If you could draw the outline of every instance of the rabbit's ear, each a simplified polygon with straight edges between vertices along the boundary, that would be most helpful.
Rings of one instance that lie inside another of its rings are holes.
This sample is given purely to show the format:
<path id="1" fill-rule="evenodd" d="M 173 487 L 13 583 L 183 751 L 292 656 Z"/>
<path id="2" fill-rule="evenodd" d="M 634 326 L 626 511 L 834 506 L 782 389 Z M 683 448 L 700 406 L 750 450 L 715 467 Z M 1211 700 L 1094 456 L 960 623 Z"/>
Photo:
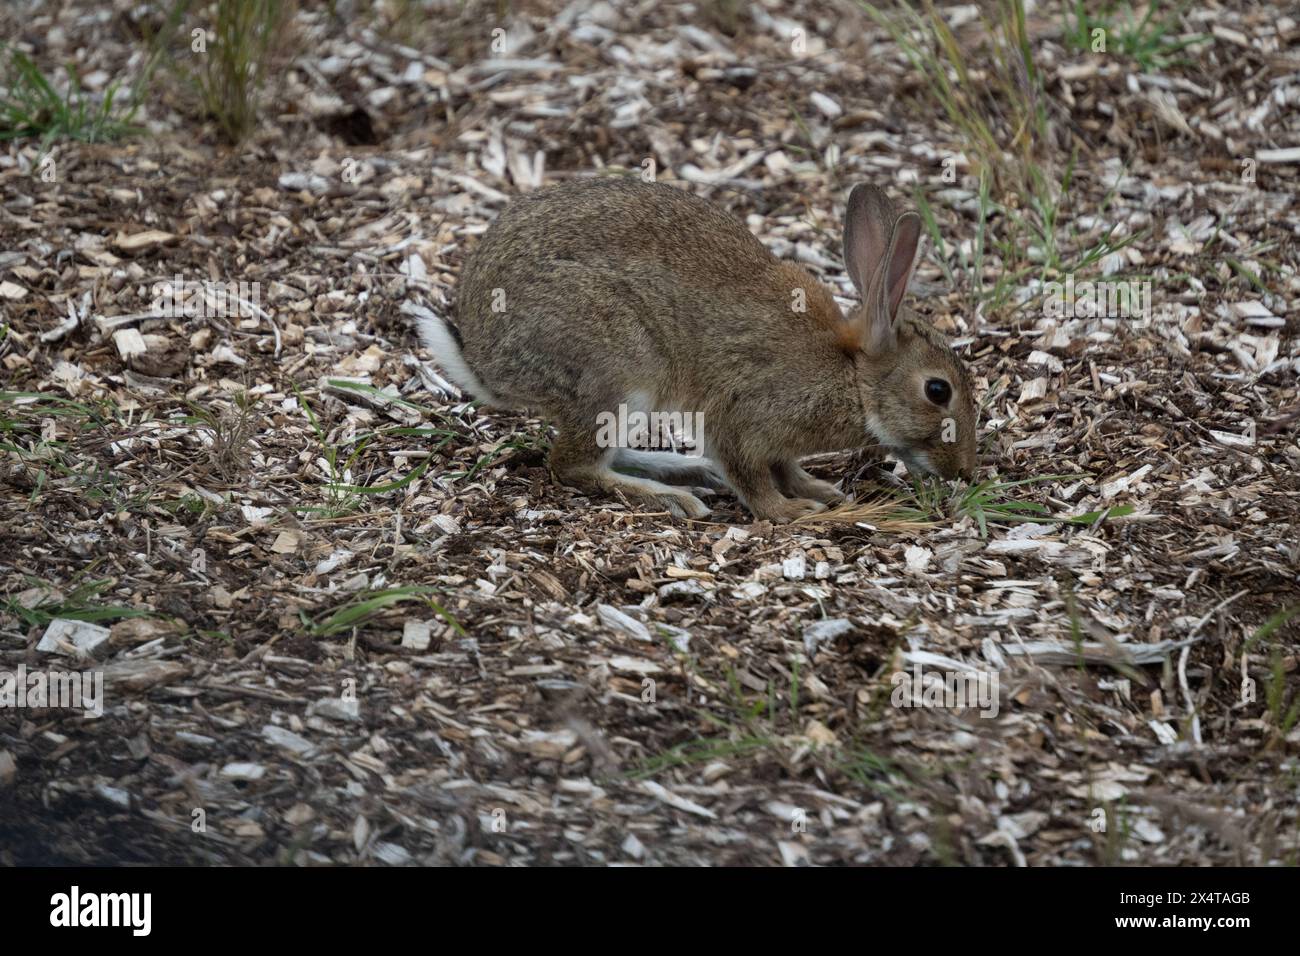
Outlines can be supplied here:
<path id="1" fill-rule="evenodd" d="M 890 232 L 888 246 L 874 273 L 869 290 L 863 297 L 865 324 L 863 347 L 866 352 L 877 355 L 894 347 L 896 321 L 903 296 L 912 272 L 920 235 L 921 220 L 913 211 L 899 217 Z"/>
<path id="2" fill-rule="evenodd" d="M 909 211 L 898 217 L 892 228 L 887 252 L 877 274 L 880 284 L 873 291 L 878 306 L 883 308 L 891 323 L 896 319 L 901 302 L 913 271 L 921 232 L 921 219 L 916 213 Z"/>
<path id="3" fill-rule="evenodd" d="M 882 190 L 872 185 L 860 184 L 853 189 L 849 197 L 845 221 L 843 248 L 846 270 L 861 296 L 865 299 L 874 273 L 886 254 L 891 231 L 897 217 L 892 203 Z"/>
<path id="4" fill-rule="evenodd" d="M 914 211 L 898 216 L 885 194 L 874 186 L 858 186 L 851 194 L 845 234 L 845 258 L 851 277 L 862 293 L 862 347 L 867 353 L 879 354 L 892 348 L 895 341 L 894 324 L 913 269 L 920 236 L 921 220 Z"/>

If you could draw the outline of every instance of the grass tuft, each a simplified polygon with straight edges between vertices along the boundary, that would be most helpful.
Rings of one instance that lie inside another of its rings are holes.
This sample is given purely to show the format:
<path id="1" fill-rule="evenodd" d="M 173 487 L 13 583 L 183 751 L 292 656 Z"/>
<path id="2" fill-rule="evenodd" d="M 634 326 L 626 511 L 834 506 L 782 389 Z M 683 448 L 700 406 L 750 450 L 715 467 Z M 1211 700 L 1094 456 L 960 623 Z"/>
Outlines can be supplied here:
<path id="1" fill-rule="evenodd" d="M 303 410 L 322 449 L 322 459 L 328 479 L 325 485 L 325 502 L 323 506 L 302 506 L 297 510 L 316 513 L 328 518 L 339 517 L 357 511 L 367 497 L 401 490 L 422 476 L 435 459 L 435 454 L 456 436 L 451 431 L 424 427 L 395 427 L 355 436 L 349 441 L 335 442 L 327 435 L 303 393 L 295 384 L 294 389 Z M 417 436 L 441 436 L 441 440 L 429 449 L 428 456 L 405 476 L 390 483 L 374 485 L 357 485 L 350 481 L 352 470 L 373 438 L 390 435 Z M 420 409 L 415 403 L 391 396 L 369 386 L 345 383 L 358 390 L 366 389 L 391 401 Z M 344 448 L 355 445 L 350 454 L 344 455 Z"/>
<path id="2" fill-rule="evenodd" d="M 977 174 L 990 176 L 998 193 L 1011 192 L 1026 195 L 1030 192 L 1030 172 L 1041 161 L 1048 137 L 1047 115 L 1041 79 L 1034 63 L 1028 38 L 1023 0 L 997 0 L 981 16 L 984 41 L 977 52 L 964 50 L 933 0 L 923 0 L 920 9 L 903 0 L 889 13 L 859 0 L 870 18 L 888 32 L 922 78 L 927 93 L 961 135 L 968 158 L 975 164 Z"/>
<path id="3" fill-rule="evenodd" d="M 167 39 L 175 34 L 175 24 L 181 21 L 198 23 L 194 32 L 182 34 L 187 50 L 173 61 L 176 70 L 196 91 L 206 114 L 215 121 L 223 136 L 232 144 L 244 140 L 256 126 L 266 81 L 275 69 L 276 54 L 287 46 L 286 37 L 294 7 L 292 0 L 206 0 L 196 4 L 191 0 L 177 0 L 173 8 Z M 188 16 L 192 9 L 197 16 Z"/>
<path id="4" fill-rule="evenodd" d="M 924 94 L 956 130 L 959 148 L 978 186 L 973 243 L 948 246 L 928 194 L 918 186 L 913 199 L 933 245 L 932 255 L 953 287 L 964 288 L 974 318 L 1018 312 L 1037 299 L 1022 292 L 1035 275 L 1041 282 L 1069 272 L 1080 277 L 1137 237 L 1115 239 L 1114 230 L 1085 242 L 1071 235 L 1064 243 L 1058 236 L 1067 220 L 1075 156 L 1056 158 L 1049 118 L 1049 102 L 1029 44 L 1023 0 L 997 0 L 980 13 L 980 38 L 972 45 L 959 43 L 943 13 L 929 0 L 917 6 L 903 0 L 895 9 L 886 12 L 864 4 L 872 21 L 885 28 L 920 76 Z"/>
<path id="5" fill-rule="evenodd" d="M 1081 475 L 1048 475 L 1012 481 L 988 480 L 954 489 L 950 483 L 936 478 L 914 479 L 910 488 L 842 506 L 796 520 L 795 524 L 853 524 L 864 522 L 883 532 L 900 533 L 923 530 L 941 522 L 969 517 L 975 521 L 982 537 L 987 537 L 989 524 L 1035 522 L 1097 526 L 1108 518 L 1131 515 L 1135 509 L 1130 505 L 1115 506 L 1078 515 L 1063 516 L 1055 514 L 1043 503 L 1011 497 L 1008 493 L 1013 489 L 1032 484 L 1079 479 Z"/>
<path id="6" fill-rule="evenodd" d="M 436 589 L 428 586 L 409 586 L 364 593 L 353 598 L 340 607 L 309 621 L 304 619 L 310 634 L 317 637 L 328 637 L 349 631 L 374 617 L 378 613 L 397 604 L 413 600 L 423 602 L 436 614 L 448 623 L 460 636 L 465 636 L 466 632 L 456 619 L 429 595 L 436 593 Z"/>
<path id="7" fill-rule="evenodd" d="M 793 523 L 799 525 L 867 523 L 880 531 L 891 533 L 906 533 L 924 530 L 935 523 L 932 519 L 918 515 L 905 514 L 900 511 L 898 498 L 882 496 L 842 504 L 828 510 L 796 519 Z"/>
<path id="8" fill-rule="evenodd" d="M 67 139 L 88 142 L 104 142 L 120 138 L 139 130 L 132 122 L 138 107 L 138 100 L 132 97 L 124 108 L 119 97 L 121 81 L 111 83 L 100 98 L 82 88 L 79 76 L 72 65 L 66 66 L 67 89 L 62 95 L 29 57 L 17 49 L 0 44 L 0 141 L 31 138 L 40 140 L 43 153 L 54 140 Z"/>
<path id="9" fill-rule="evenodd" d="M 1191 64 L 1190 60 L 1181 54 L 1192 46 L 1210 41 L 1211 37 L 1201 34 L 1184 35 L 1179 32 L 1182 12 L 1189 4 L 1183 3 L 1161 17 L 1155 16 L 1160 5 L 1152 0 L 1140 18 L 1130 3 L 1104 3 L 1094 13 L 1086 10 L 1083 0 L 1075 0 L 1073 7 L 1067 9 L 1064 35 L 1067 46 L 1081 52 L 1113 52 L 1132 60 L 1146 73 Z M 1104 49 L 1097 49 L 1099 44 L 1104 44 Z"/>
<path id="10" fill-rule="evenodd" d="M 29 580 L 37 594 L 24 596 L 21 601 L 18 596 L 0 598 L 0 613 L 12 615 L 28 626 L 45 626 L 55 619 L 75 620 L 89 622 L 111 621 L 129 618 L 153 616 L 153 611 L 136 608 L 95 604 L 96 599 L 116 582 L 110 578 L 81 582 L 65 595 L 56 588 L 43 582 Z"/>
<path id="11" fill-rule="evenodd" d="M 258 428 L 254 408 L 258 398 L 245 392 L 237 395 L 232 407 L 214 411 L 192 402 L 186 402 L 194 413 L 185 420 L 208 431 L 212 442 L 207 448 L 209 468 L 223 481 L 232 482 L 238 480 L 248 470 L 251 454 L 251 441 Z"/>

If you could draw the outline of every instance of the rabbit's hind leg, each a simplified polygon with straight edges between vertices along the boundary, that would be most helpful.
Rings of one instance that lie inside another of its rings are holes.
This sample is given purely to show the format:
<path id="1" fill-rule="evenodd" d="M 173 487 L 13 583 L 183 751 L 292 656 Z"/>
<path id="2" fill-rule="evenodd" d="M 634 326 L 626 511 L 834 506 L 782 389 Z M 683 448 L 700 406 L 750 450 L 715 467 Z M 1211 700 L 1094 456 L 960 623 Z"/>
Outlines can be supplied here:
<path id="1" fill-rule="evenodd" d="M 840 504 L 846 500 L 846 496 L 831 484 L 814 477 L 807 472 L 794 459 L 773 465 L 772 470 L 776 483 L 783 493 L 791 497 L 812 499 L 829 506 Z"/>
<path id="2" fill-rule="evenodd" d="M 688 491 L 652 480 L 619 473 L 610 466 L 617 450 L 598 446 L 595 428 L 561 424 L 551 450 L 550 466 L 558 481 L 585 489 L 595 489 L 610 494 L 621 493 L 630 500 L 652 510 L 668 512 L 676 517 L 700 519 L 708 515 L 711 509 Z"/>
<path id="3" fill-rule="evenodd" d="M 730 490 L 726 478 L 714 463 L 704 457 L 684 455 L 669 451 L 648 451 L 633 449 L 621 448 L 616 450 L 611 466 L 621 473 L 639 475 L 677 485 L 708 488 L 715 491 Z"/>

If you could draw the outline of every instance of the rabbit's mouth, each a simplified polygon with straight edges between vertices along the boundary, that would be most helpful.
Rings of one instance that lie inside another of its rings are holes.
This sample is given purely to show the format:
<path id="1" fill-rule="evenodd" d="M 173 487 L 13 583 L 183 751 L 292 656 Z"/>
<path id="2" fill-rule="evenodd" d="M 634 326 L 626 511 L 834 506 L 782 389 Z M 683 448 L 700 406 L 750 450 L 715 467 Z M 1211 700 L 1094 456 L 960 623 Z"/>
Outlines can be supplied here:
<path id="1" fill-rule="evenodd" d="M 890 452 L 903 461 L 910 473 L 918 478 L 927 475 L 943 477 L 941 473 L 935 466 L 926 452 L 903 448 L 889 448 Z"/>
<path id="2" fill-rule="evenodd" d="M 892 433 L 878 415 L 873 414 L 868 417 L 866 428 L 867 434 L 874 438 L 884 450 L 896 458 L 904 462 L 910 474 L 919 477 L 926 475 L 943 476 L 926 451 L 910 446 L 905 445 L 900 441 L 900 437 Z"/>
<path id="3" fill-rule="evenodd" d="M 904 462 L 910 474 L 917 477 L 928 475 L 936 477 L 944 481 L 963 480 L 972 480 L 972 472 L 960 466 L 955 467 L 951 464 L 945 463 L 946 467 L 937 466 L 927 451 L 905 449 L 889 449 L 893 454 Z"/>

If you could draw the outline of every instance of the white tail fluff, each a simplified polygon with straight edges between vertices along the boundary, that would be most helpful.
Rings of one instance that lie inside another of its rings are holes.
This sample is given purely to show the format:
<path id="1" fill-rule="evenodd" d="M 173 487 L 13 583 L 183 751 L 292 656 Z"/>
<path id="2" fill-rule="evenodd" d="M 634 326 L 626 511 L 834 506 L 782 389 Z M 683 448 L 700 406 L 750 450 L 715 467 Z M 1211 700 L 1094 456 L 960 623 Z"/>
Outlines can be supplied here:
<path id="1" fill-rule="evenodd" d="M 482 384 L 464 360 L 456 340 L 445 319 L 426 307 L 406 301 L 400 309 L 414 317 L 420 342 L 457 387 L 474 397 L 490 404 L 499 404 L 499 400 Z"/>

